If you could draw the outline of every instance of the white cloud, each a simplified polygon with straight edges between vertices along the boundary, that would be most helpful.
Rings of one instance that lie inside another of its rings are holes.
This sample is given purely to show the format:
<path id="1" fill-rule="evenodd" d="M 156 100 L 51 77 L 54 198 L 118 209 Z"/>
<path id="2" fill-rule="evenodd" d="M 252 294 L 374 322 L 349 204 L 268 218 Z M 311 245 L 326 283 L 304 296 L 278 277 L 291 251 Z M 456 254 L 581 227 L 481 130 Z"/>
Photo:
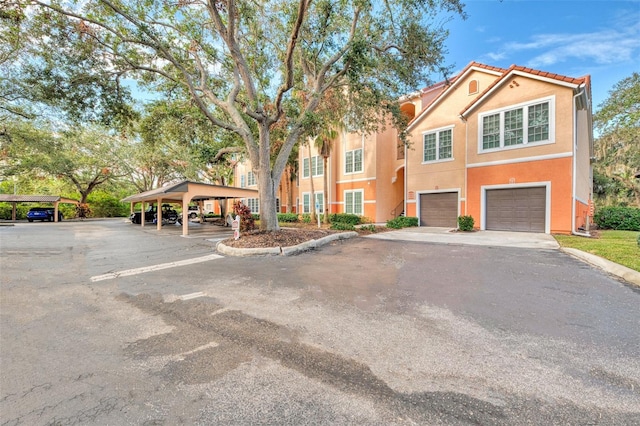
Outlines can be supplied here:
<path id="1" fill-rule="evenodd" d="M 640 22 L 625 19 L 612 28 L 588 33 L 579 33 L 575 34 L 567 33 L 540 34 L 532 36 L 527 42 L 513 42 L 504 44 L 499 51 L 487 53 L 486 56 L 494 61 L 508 57 L 530 55 L 530 59 L 526 59 L 524 65 L 534 68 L 546 67 L 559 63 L 570 61 L 588 61 L 597 64 L 613 64 L 627 62 L 635 60 L 640 56 Z"/>

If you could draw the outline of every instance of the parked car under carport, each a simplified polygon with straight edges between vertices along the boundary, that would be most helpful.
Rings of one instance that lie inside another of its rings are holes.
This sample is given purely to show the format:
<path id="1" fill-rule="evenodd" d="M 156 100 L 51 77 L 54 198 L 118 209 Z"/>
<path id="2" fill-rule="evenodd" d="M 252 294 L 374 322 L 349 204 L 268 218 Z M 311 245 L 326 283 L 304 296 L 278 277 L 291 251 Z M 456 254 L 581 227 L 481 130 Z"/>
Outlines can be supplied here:
<path id="1" fill-rule="evenodd" d="M 50 222 L 54 221 L 55 215 L 55 208 L 35 207 L 30 209 L 26 215 L 28 222 L 33 222 L 36 220 L 45 221 L 45 220 Z M 58 213 L 58 221 L 62 221 L 63 215 L 59 210 Z"/>

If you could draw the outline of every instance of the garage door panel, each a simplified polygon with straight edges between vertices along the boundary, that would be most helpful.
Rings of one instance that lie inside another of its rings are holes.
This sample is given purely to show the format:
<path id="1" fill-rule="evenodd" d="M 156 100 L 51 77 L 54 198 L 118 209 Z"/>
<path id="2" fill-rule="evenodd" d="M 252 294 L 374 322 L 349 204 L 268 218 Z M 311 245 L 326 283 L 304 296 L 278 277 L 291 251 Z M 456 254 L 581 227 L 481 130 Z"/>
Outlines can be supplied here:
<path id="1" fill-rule="evenodd" d="M 486 191 L 486 229 L 494 230 L 537 232 L 545 232 L 546 210 L 546 187 L 533 187 L 531 188 L 497 189 Z"/>
<path id="2" fill-rule="evenodd" d="M 453 227 L 457 226 L 458 206 L 458 192 L 449 192 L 445 193 L 420 194 L 420 226 Z"/>

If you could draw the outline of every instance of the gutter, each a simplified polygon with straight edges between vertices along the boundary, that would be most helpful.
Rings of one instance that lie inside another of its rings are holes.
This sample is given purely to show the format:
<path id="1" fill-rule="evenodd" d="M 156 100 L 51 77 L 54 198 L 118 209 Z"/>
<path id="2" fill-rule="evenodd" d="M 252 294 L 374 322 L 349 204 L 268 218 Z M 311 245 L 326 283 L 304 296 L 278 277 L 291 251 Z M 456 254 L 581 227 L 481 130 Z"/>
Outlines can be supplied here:
<path id="1" fill-rule="evenodd" d="M 577 179 L 576 175 L 577 165 L 577 145 L 578 141 L 577 136 L 578 131 L 577 112 L 576 102 L 577 98 L 586 92 L 583 86 L 580 92 L 573 96 L 573 141 L 572 176 L 572 207 L 571 230 L 572 235 L 587 237 L 591 237 L 590 232 L 580 232 L 576 230 L 576 219 L 575 221 L 576 208 L 575 204 L 577 196 L 576 195 L 576 183 Z M 588 217 L 587 219 L 587 230 L 588 228 Z"/>

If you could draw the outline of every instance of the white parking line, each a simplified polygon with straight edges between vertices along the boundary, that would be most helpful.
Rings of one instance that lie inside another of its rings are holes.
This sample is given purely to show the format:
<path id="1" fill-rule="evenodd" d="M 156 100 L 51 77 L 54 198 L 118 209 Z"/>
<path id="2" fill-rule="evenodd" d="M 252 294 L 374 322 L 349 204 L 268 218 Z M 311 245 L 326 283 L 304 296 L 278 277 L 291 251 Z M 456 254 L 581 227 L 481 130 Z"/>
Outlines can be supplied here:
<path id="1" fill-rule="evenodd" d="M 166 263 L 144 267 L 114 272 L 91 277 L 90 280 L 93 282 L 112 279 L 125 276 L 129 276 L 176 267 L 200 263 L 221 258 L 224 257 L 218 254 L 211 254 L 209 255 L 191 259 L 187 259 L 179 261 Z"/>
<path id="2" fill-rule="evenodd" d="M 178 296 L 178 299 L 185 301 L 205 296 L 206 295 L 202 292 L 194 292 L 196 293 L 185 294 L 187 295 Z"/>

